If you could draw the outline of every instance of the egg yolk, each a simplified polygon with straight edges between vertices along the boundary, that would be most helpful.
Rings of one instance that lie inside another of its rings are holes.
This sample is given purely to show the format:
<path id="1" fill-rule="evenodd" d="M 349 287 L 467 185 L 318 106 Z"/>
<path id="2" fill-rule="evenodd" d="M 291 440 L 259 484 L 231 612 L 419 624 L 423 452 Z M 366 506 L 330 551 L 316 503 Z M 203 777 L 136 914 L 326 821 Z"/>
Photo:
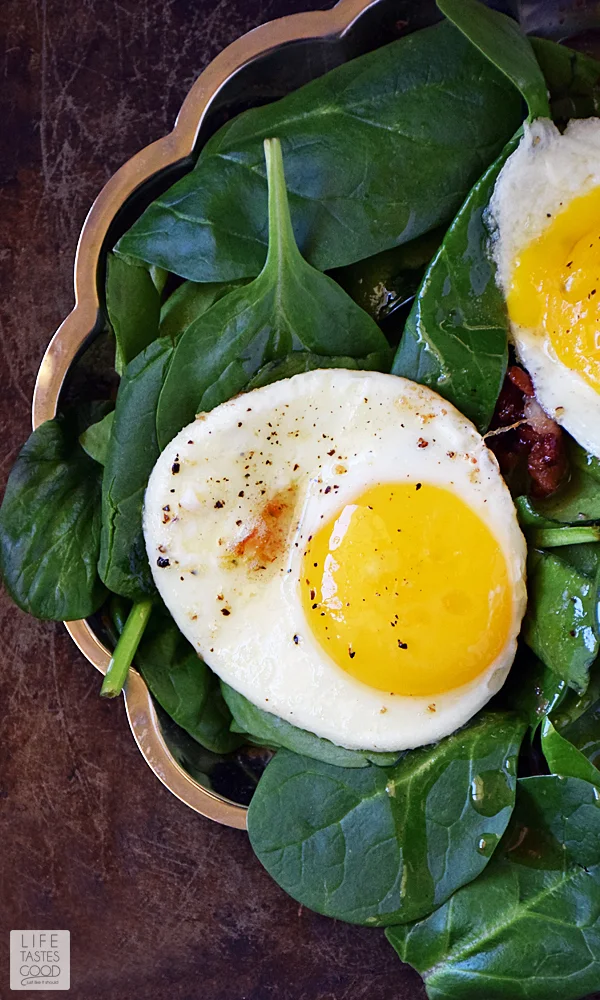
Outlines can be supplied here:
<path id="1" fill-rule="evenodd" d="M 384 484 L 370 488 L 311 536 L 303 558 L 301 588 L 304 613 L 315 637 L 338 666 L 365 684 L 392 694 L 422 696 L 441 694 L 472 681 L 489 667 L 506 645 L 511 625 L 512 597 L 505 558 L 495 537 L 477 514 L 452 492 L 439 486 L 413 482 L 402 484 Z"/>
<path id="2" fill-rule="evenodd" d="M 525 248 L 515 261 L 507 302 L 510 319 L 518 325 L 543 332 L 549 339 L 559 360 L 568 368 L 579 373 L 591 387 L 600 393 L 600 188 L 595 188 L 587 194 L 574 199 L 549 221 L 544 233 Z"/>

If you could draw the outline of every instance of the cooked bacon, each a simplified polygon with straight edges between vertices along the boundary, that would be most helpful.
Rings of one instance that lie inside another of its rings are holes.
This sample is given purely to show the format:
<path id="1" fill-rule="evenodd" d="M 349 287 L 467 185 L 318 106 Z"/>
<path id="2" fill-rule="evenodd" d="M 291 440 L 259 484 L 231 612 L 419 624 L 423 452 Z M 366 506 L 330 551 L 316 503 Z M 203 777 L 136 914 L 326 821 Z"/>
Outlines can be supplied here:
<path id="1" fill-rule="evenodd" d="M 517 365 L 509 367 L 498 401 L 491 427 L 494 431 L 506 426 L 506 432 L 489 436 L 487 444 L 495 453 L 504 476 L 508 478 L 526 472 L 529 479 L 529 492 L 533 497 L 541 499 L 549 496 L 558 489 L 568 472 L 568 466 L 564 434 L 558 424 L 547 416 L 535 399 L 533 386 L 529 374 Z"/>

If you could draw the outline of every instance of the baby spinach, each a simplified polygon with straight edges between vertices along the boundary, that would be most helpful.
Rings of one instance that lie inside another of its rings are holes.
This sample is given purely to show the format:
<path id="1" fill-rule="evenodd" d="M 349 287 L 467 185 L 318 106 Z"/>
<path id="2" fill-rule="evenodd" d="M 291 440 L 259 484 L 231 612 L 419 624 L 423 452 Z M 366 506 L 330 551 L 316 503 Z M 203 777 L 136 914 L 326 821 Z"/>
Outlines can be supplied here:
<path id="1" fill-rule="evenodd" d="M 586 721 L 582 721 L 581 726 L 586 730 L 595 728 L 596 709 L 600 704 L 600 661 L 596 660 L 590 669 L 590 677 L 588 686 L 583 694 L 579 694 L 573 690 L 569 690 L 564 698 L 551 714 L 551 720 L 558 732 L 581 749 L 580 737 L 575 734 L 578 732 L 579 720 L 587 717 Z"/>
<path id="2" fill-rule="evenodd" d="M 170 337 L 174 340 L 215 303 L 235 287 L 235 283 L 231 282 L 213 283 L 200 283 L 189 281 L 185 281 L 168 297 L 162 306 L 160 314 L 159 337 Z"/>
<path id="3" fill-rule="evenodd" d="M 203 282 L 227 281 L 257 275 L 263 266 L 267 247 L 266 211 L 267 199 L 262 150 L 263 138 L 275 135 L 283 142 L 295 233 L 303 256 L 321 270 L 342 266 L 412 239 L 451 219 L 484 166 L 491 162 L 522 120 L 519 93 L 450 23 L 445 22 L 414 33 L 342 65 L 277 102 L 245 112 L 221 128 L 204 147 L 194 169 L 151 204 L 118 244 L 117 251 L 161 266 L 180 276 Z"/>
<path id="4" fill-rule="evenodd" d="M 147 268 L 109 252 L 107 260 L 106 301 L 107 312 L 116 342 L 115 368 L 121 375 L 128 363 L 132 360 L 158 336 L 158 330 L 160 311 L 160 294 Z"/>
<path id="5" fill-rule="evenodd" d="M 466 727 L 434 745 L 409 752 L 394 767 L 340 768 L 280 750 L 268 765 L 248 810 L 248 832 L 255 853 L 278 884 L 297 900 L 317 912 L 354 923 L 382 926 L 428 913 L 483 870 L 507 825 L 513 806 L 516 783 L 516 759 L 525 727 L 524 720 L 507 713 L 485 713 Z"/>
<path id="6" fill-rule="evenodd" d="M 567 691 L 567 682 L 547 667 L 524 645 L 520 645 L 515 660 L 505 683 L 490 705 L 496 709 L 517 711 L 527 722 L 534 731 L 541 721 L 561 703 Z"/>
<path id="7" fill-rule="evenodd" d="M 360 768 L 375 764 L 385 768 L 395 764 L 400 756 L 398 752 L 381 753 L 347 749 L 299 728 L 280 718 L 257 707 L 242 695 L 222 681 L 221 686 L 223 696 L 232 714 L 239 731 L 243 732 L 258 744 L 274 748 L 283 747 L 297 754 L 340 767 L 353 768 Z"/>
<path id="8" fill-rule="evenodd" d="M 117 397 L 114 420 L 107 450 L 102 489 L 102 531 L 98 566 L 100 575 L 110 590 L 135 601 L 154 595 L 155 590 L 147 558 L 142 528 L 142 513 L 143 497 L 150 473 L 160 453 L 156 427 L 156 411 L 158 399 L 174 350 L 171 338 L 162 338 L 155 341 L 128 365 L 121 380 Z"/>
<path id="9" fill-rule="evenodd" d="M 106 462 L 106 458 L 111 431 L 114 418 L 114 410 L 108 413 L 99 421 L 90 425 L 80 436 L 79 441 L 85 452 L 100 465 L 104 466 Z"/>
<path id="10" fill-rule="evenodd" d="M 175 722 L 204 747 L 216 753 L 228 753 L 244 743 L 243 737 L 230 731 L 232 716 L 221 694 L 218 678 L 210 670 L 183 635 L 167 612 L 155 608 L 143 638 L 134 657 L 135 666 L 139 669 L 154 698 Z"/>
<path id="11" fill-rule="evenodd" d="M 545 80 L 529 40 L 521 31 L 516 21 L 500 12 L 491 9 L 477 0 L 436 0 L 439 9 L 520 91 L 529 106 L 529 121 L 539 117 L 551 117 Z"/>
<path id="12" fill-rule="evenodd" d="M 181 428 L 192 420 L 198 411 L 210 409 L 241 391 L 264 364 L 295 351 L 305 350 L 322 355 L 347 354 L 358 358 L 380 351 L 383 364 L 389 353 L 385 338 L 373 320 L 330 278 L 315 269 L 302 258 L 295 241 L 289 210 L 280 142 L 275 139 L 265 140 L 269 196 L 269 250 L 263 270 L 251 283 L 235 289 L 218 301 L 186 330 L 178 343 L 159 398 L 157 417 L 159 444 L 162 449 Z"/>
<path id="13" fill-rule="evenodd" d="M 547 39 L 534 37 L 530 39 L 536 57 L 545 78 L 550 95 L 552 117 L 556 121 L 566 122 L 573 118 L 585 118 L 597 116 L 600 110 L 600 62 L 583 53 Z"/>
<path id="14" fill-rule="evenodd" d="M 484 215 L 497 177 L 505 161 L 518 145 L 518 134 L 508 144 L 498 158 L 474 186 L 448 231 L 439 250 L 427 270 L 408 319 L 392 368 L 393 373 L 430 386 L 451 402 L 484 432 L 493 414 L 506 371 L 508 356 L 508 323 L 506 305 L 495 279 L 495 266 L 488 252 L 489 235 L 484 222 Z"/>
<path id="15" fill-rule="evenodd" d="M 83 451 L 78 440 L 80 429 L 77 415 L 61 415 L 40 425 L 31 435 L 21 451 L 10 473 L 0 512 L 0 573 L 9 594 L 21 609 L 41 619 L 72 620 L 86 617 L 96 611 L 104 600 L 106 592 L 97 572 L 100 531 L 101 468 Z"/>
<path id="16" fill-rule="evenodd" d="M 567 739 L 558 733 L 549 719 L 545 719 L 542 725 L 541 734 L 541 743 L 543 752 L 551 772 L 559 775 L 579 778 L 593 784 L 600 785 L 600 773 L 584 754 Z"/>
<path id="17" fill-rule="evenodd" d="M 577 778 L 550 775 L 520 779 L 515 813 L 502 843 L 484 872 L 423 921 L 387 929 L 386 935 L 402 960 L 414 966 L 424 977 L 428 1000 L 576 1000 L 600 988 L 600 813 L 597 787 Z"/>
<path id="18" fill-rule="evenodd" d="M 525 641 L 539 658 L 560 677 L 566 679 L 570 686 L 581 692 L 587 687 L 589 667 L 597 655 L 599 646 L 597 609 L 598 597 L 595 579 L 590 579 L 554 553 L 532 550 L 529 555 L 528 572 L 528 606 L 522 633 Z"/>

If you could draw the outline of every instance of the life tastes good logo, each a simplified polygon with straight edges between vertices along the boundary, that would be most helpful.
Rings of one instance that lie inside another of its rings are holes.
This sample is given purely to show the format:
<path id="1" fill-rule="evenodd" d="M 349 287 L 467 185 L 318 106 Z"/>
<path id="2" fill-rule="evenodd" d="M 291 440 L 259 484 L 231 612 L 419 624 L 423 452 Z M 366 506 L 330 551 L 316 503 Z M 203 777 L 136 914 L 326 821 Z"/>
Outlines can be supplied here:
<path id="1" fill-rule="evenodd" d="M 66 930 L 11 930 L 10 935 L 10 990 L 70 990 L 70 932 Z"/>

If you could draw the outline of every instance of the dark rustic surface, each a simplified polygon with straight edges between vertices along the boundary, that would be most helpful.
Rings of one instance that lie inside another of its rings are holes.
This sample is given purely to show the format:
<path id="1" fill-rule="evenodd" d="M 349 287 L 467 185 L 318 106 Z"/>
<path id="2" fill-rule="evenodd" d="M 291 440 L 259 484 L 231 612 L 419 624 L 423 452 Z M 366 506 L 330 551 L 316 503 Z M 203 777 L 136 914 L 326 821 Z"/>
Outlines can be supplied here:
<path id="1" fill-rule="evenodd" d="M 19 612 L 0 595 L 0 998 L 9 997 L 8 950 L 10 928 L 71 929 L 72 995 L 77 1000 L 269 1000 L 415 1000 L 424 996 L 417 975 L 401 966 L 380 933 L 336 923 L 302 910 L 272 883 L 252 854 L 245 834 L 214 825 L 191 812 L 165 790 L 143 762 L 130 735 L 121 702 L 99 701 L 100 678 L 78 653 L 62 626 L 39 623 Z M 72 262 L 78 233 L 94 195 L 117 168 L 141 147 L 168 131 L 185 93 L 201 69 L 226 44 L 255 25 L 278 15 L 325 4 L 309 0 L 4 0 L 0 5 L 1 48 L 0 121 L 0 487 L 30 427 L 30 402 L 36 371 L 49 336 L 72 307 Z"/>

